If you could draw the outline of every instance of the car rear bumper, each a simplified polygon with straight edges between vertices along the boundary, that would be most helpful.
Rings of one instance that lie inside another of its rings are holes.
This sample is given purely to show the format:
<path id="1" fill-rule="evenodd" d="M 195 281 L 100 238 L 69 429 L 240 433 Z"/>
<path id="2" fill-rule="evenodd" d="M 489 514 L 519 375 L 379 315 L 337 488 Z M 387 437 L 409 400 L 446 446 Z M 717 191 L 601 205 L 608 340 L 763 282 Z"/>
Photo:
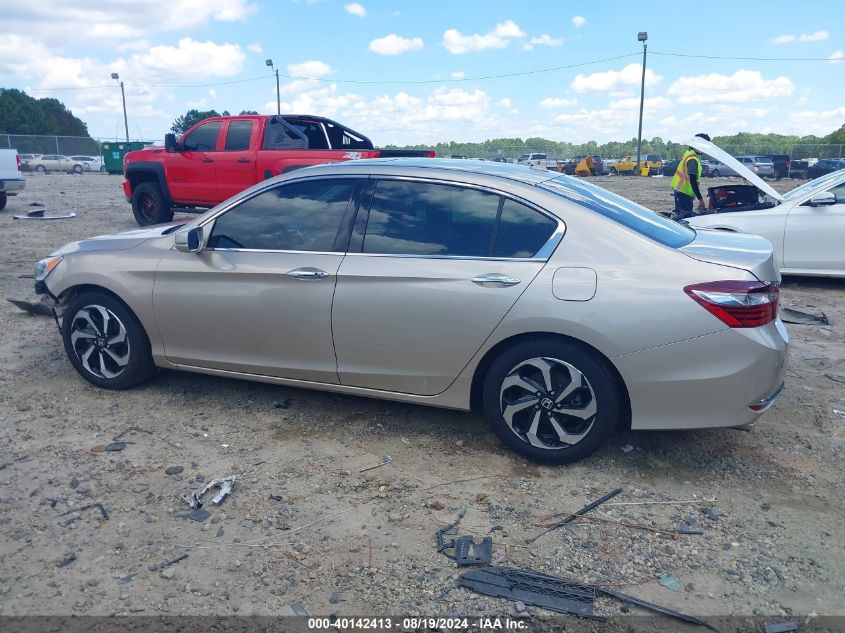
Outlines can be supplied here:
<path id="1" fill-rule="evenodd" d="M 127 200 L 131 200 L 132 191 L 131 182 L 125 179 L 122 184 L 124 194 Z"/>
<path id="2" fill-rule="evenodd" d="M 9 179 L 0 180 L 0 192 L 4 192 L 8 195 L 13 196 L 25 189 L 25 179 Z"/>
<path id="3" fill-rule="evenodd" d="M 753 422 L 771 406 L 783 387 L 788 353 L 788 334 L 780 319 L 763 327 L 727 329 L 716 333 L 611 359 L 625 381 L 631 403 L 632 429 L 686 429 L 739 426 Z"/>

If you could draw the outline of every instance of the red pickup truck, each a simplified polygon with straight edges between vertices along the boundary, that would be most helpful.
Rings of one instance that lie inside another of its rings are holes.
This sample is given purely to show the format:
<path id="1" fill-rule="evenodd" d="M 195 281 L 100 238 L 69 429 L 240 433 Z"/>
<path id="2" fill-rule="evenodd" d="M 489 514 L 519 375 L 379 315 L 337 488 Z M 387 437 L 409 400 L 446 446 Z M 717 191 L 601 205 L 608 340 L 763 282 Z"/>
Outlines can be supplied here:
<path id="1" fill-rule="evenodd" d="M 151 147 L 127 153 L 124 158 L 124 191 L 138 223 L 143 226 L 171 221 L 175 208 L 190 211 L 212 207 L 262 180 L 299 168 L 316 164 L 385 156 L 415 156 L 434 157 L 434 151 L 376 150 L 367 137 L 329 119 L 307 115 L 267 115 L 263 116 L 233 116 L 208 118 L 193 126 L 177 140 L 174 134 L 165 135 L 165 148 Z"/>

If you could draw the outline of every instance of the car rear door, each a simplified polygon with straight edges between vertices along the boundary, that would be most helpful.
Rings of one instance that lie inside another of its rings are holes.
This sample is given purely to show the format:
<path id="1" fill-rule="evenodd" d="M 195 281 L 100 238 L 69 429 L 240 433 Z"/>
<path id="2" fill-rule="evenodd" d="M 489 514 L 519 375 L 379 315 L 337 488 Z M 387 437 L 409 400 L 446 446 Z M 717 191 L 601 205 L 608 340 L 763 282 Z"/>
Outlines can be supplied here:
<path id="1" fill-rule="evenodd" d="M 168 187 L 172 198 L 178 202 L 186 204 L 212 205 L 223 199 L 218 196 L 217 178 L 215 161 L 219 154 L 217 150 L 222 134 L 223 121 L 212 120 L 201 124 L 179 139 L 178 151 L 167 154 L 166 165 Z"/>
<path id="2" fill-rule="evenodd" d="M 839 271 L 845 270 L 845 249 L 842 244 L 845 233 L 845 183 L 840 183 L 826 190 L 836 195 L 836 203 L 832 205 L 812 207 L 808 201 L 791 209 L 787 217 L 784 239 L 784 268 L 791 269 Z"/>
<path id="3" fill-rule="evenodd" d="M 216 176 L 219 199 L 224 200 L 244 190 L 257 182 L 256 171 L 256 152 L 251 149 L 258 146 L 258 138 L 259 134 L 257 121 L 250 119 L 234 119 L 227 121 L 223 131 L 224 139 L 222 150 L 216 154 Z"/>
<path id="4" fill-rule="evenodd" d="M 308 178 L 272 185 L 247 198 L 203 225 L 207 246 L 198 253 L 186 253 L 173 249 L 162 260 L 156 272 L 153 298 L 156 319 L 164 344 L 166 358 L 172 363 L 183 366 L 336 384 L 338 380 L 331 328 L 331 308 L 338 266 L 343 258 L 358 190 L 366 183 L 366 177 L 352 178 Z"/>
<path id="5" fill-rule="evenodd" d="M 404 393 L 434 395 L 447 389 L 541 269 L 563 232 L 559 221 L 512 198 L 481 188 L 422 179 L 381 178 L 371 185 L 369 208 L 359 213 L 348 254 L 340 266 L 332 314 L 332 326 L 341 384 Z"/>

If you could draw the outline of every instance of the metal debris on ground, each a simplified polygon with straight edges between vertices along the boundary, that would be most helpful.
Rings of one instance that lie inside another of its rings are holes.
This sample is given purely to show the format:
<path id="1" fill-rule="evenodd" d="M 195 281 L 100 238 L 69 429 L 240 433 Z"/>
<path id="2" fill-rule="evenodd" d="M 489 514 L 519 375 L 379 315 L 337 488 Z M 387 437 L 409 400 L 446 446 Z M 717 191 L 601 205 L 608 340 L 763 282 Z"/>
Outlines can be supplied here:
<path id="1" fill-rule="evenodd" d="M 820 325 L 829 325 L 829 321 L 827 317 L 823 312 L 819 311 L 819 314 L 814 314 L 790 308 L 781 307 L 779 311 L 779 316 L 783 322 L 793 324 Z"/>
<path id="2" fill-rule="evenodd" d="M 205 503 L 204 498 L 208 492 L 219 487 L 218 493 L 211 499 L 211 503 L 218 506 L 232 491 L 234 484 L 241 477 L 237 474 L 223 478 L 212 479 L 200 492 L 182 496 L 182 499 L 193 509 L 201 509 Z"/>
<path id="3" fill-rule="evenodd" d="M 7 296 L 7 301 L 11 303 L 23 311 L 32 316 L 53 316 L 53 309 L 42 302 L 32 302 L 24 300 L 9 298 Z"/>
<path id="4" fill-rule="evenodd" d="M 606 619 L 594 614 L 593 609 L 596 593 L 595 588 L 584 584 L 523 569 L 504 567 L 488 567 L 464 573 L 460 578 L 459 586 L 484 594 L 521 602 L 561 613 L 566 613 L 589 619 L 604 621 Z"/>
<path id="5" fill-rule="evenodd" d="M 56 220 L 69 219 L 77 216 L 75 212 L 71 212 L 60 215 L 50 216 L 45 216 L 45 210 L 28 211 L 26 215 L 16 215 L 12 216 L 14 220 Z"/>
<path id="6" fill-rule="evenodd" d="M 764 633 L 787 633 L 799 630 L 799 624 L 793 621 L 788 622 L 776 623 L 764 623 Z"/>
<path id="7" fill-rule="evenodd" d="M 479 564 L 490 564 L 492 557 L 492 537 L 488 536 L 484 537 L 481 542 L 476 542 L 471 535 L 463 535 L 457 538 L 446 540 L 444 536 L 453 536 L 457 534 L 457 526 L 466 514 L 467 508 L 463 506 L 457 519 L 454 523 L 438 529 L 435 534 L 436 538 L 437 551 L 454 560 L 459 566 Z"/>
<path id="8" fill-rule="evenodd" d="M 386 454 L 382 456 L 382 460 L 380 463 L 363 468 L 358 471 L 363 472 L 367 471 L 392 463 L 392 457 Z"/>
<path id="9" fill-rule="evenodd" d="M 543 536 L 550 532 L 566 525 L 574 520 L 578 517 L 590 511 L 614 497 L 622 492 L 622 488 L 618 488 L 590 503 L 559 521 L 549 526 L 541 533 L 536 536 L 526 540 L 526 544 L 531 544 Z"/>
<path id="10" fill-rule="evenodd" d="M 185 553 L 174 559 L 160 563 L 157 567 L 158 570 L 162 570 L 166 568 L 182 561 L 183 560 L 187 559 L 189 555 Z"/>
<path id="11" fill-rule="evenodd" d="M 457 526 L 467 513 L 467 507 L 463 506 L 460 511 L 456 520 L 452 523 L 439 529 L 435 532 L 438 553 L 452 546 L 453 541 L 446 541 L 443 536 L 452 535 L 456 535 L 457 531 Z"/>
<path id="12" fill-rule="evenodd" d="M 671 608 L 656 604 L 634 596 L 599 586 L 595 589 L 600 593 L 607 596 L 615 598 L 621 601 L 639 606 L 655 612 L 663 614 L 684 621 L 704 627 L 716 633 L 722 633 L 711 625 L 697 618 Z"/>
<path id="13" fill-rule="evenodd" d="M 103 504 L 99 502 L 88 504 L 79 508 L 75 508 L 61 514 L 58 516 L 65 516 L 74 513 L 79 513 L 92 508 L 98 508 L 101 514 L 100 522 L 108 520 L 109 516 L 108 512 Z M 76 521 L 79 517 L 72 517 L 64 521 L 59 522 L 59 526 L 66 527 Z"/>

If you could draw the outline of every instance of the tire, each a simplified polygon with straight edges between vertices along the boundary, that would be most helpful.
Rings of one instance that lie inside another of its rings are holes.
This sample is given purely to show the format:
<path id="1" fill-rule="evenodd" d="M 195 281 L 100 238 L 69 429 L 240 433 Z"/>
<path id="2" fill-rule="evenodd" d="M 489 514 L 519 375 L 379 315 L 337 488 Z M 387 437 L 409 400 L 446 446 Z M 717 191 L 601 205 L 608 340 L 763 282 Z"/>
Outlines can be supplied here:
<path id="1" fill-rule="evenodd" d="M 147 226 L 169 222 L 173 219 L 173 212 L 158 184 L 151 182 L 144 182 L 137 186 L 133 191 L 131 198 L 131 203 L 134 217 L 140 226 Z"/>
<path id="2" fill-rule="evenodd" d="M 7 193 L 6 192 L 2 192 L 1 194 L 0 192 L 0 211 L 1 211 L 6 207 L 8 199 Z"/>
<path id="3" fill-rule="evenodd" d="M 80 165 L 74 165 L 72 169 L 72 173 L 77 174 L 82 174 L 83 170 L 82 166 Z"/>
<path id="4" fill-rule="evenodd" d="M 513 451 L 533 461 L 557 464 L 571 463 L 588 456 L 605 443 L 614 431 L 622 413 L 623 396 L 617 379 L 611 372 L 605 359 L 576 343 L 538 337 L 518 344 L 505 351 L 490 364 L 483 385 L 483 403 L 485 415 L 495 434 Z M 508 411 L 515 403 L 521 405 L 519 409 Z M 562 398 L 560 406 L 555 403 L 555 398 Z M 552 424 L 552 417 L 558 425 L 557 430 Z"/>
<path id="5" fill-rule="evenodd" d="M 717 178 L 721 177 L 719 170 L 714 170 L 712 173 L 712 177 Z"/>
<path id="6" fill-rule="evenodd" d="M 143 328 L 133 313 L 121 302 L 106 292 L 83 292 L 72 300 L 62 314 L 62 333 L 65 350 L 70 362 L 81 376 L 97 387 L 116 390 L 126 389 L 149 379 L 155 371 L 149 340 Z"/>
<path id="7" fill-rule="evenodd" d="M 38 165 L 35 167 L 35 171 L 39 173 L 44 174 L 46 173 L 46 167 L 43 165 Z"/>

